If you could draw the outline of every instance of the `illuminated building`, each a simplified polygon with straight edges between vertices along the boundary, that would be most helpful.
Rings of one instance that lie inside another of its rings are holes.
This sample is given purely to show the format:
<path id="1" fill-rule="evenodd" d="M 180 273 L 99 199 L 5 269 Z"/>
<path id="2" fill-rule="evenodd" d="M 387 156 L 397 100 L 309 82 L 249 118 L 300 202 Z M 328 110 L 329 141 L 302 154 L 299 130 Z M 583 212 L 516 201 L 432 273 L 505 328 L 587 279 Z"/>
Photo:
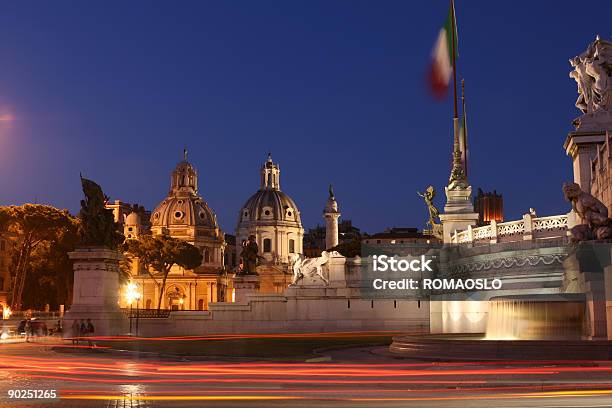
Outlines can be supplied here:
<path id="1" fill-rule="evenodd" d="M 484 192 L 479 187 L 477 196 L 474 199 L 474 210 L 479 214 L 478 225 L 484 225 L 488 224 L 493 220 L 499 222 L 503 222 L 504 219 L 503 214 L 503 197 L 494 190 L 493 192 Z"/>
<path id="2" fill-rule="evenodd" d="M 202 252 L 202 264 L 193 270 L 185 270 L 175 264 L 169 272 L 162 300 L 161 309 L 176 309 L 207 310 L 210 302 L 224 301 L 229 290 L 224 263 L 226 244 L 223 233 L 218 225 L 215 213 L 198 193 L 198 175 L 194 166 L 188 162 L 185 152 L 184 160 L 178 163 L 171 176 L 171 186 L 168 195 L 152 212 L 148 222 L 148 213 L 141 207 L 128 205 L 118 200 L 107 206 L 115 212 L 122 227 L 126 239 L 137 239 L 144 234 L 160 235 L 165 234 L 177 239 L 183 240 L 197 247 Z M 159 288 L 154 279 L 161 282 L 162 274 L 156 271 L 148 271 L 137 262 L 132 262 L 132 278 L 142 289 L 142 307 L 146 309 L 156 308 L 159 296 Z"/>

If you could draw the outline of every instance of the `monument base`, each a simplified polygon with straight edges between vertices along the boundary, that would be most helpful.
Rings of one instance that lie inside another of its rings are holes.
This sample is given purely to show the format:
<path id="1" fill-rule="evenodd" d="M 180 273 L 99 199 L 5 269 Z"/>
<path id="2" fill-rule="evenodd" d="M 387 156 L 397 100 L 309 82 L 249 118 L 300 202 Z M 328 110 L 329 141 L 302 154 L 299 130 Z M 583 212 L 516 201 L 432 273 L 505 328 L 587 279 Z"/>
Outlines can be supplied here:
<path id="1" fill-rule="evenodd" d="M 233 280 L 234 294 L 234 303 L 247 303 L 247 295 L 251 294 L 255 294 L 259 292 L 260 284 L 260 277 L 257 275 L 235 275 Z"/>
<path id="2" fill-rule="evenodd" d="M 452 234 L 456 231 L 461 231 L 466 230 L 471 226 L 476 225 L 479 215 L 474 210 L 471 198 L 472 190 L 470 185 L 466 188 L 460 189 L 451 189 L 445 187 L 447 202 L 444 208 L 444 214 L 440 214 L 439 218 L 442 224 L 443 238 L 443 243 L 450 243 Z"/>
<path id="3" fill-rule="evenodd" d="M 64 325 L 67 335 L 71 336 L 77 333 L 71 333 L 70 328 L 74 320 L 86 320 L 90 318 L 95 330 L 94 335 L 123 335 L 128 333 L 128 320 L 119 307 L 120 286 L 119 281 L 119 262 L 123 257 L 119 252 L 103 247 L 83 247 L 69 253 L 69 257 L 74 261 L 74 287 L 72 307 L 64 316 Z"/>

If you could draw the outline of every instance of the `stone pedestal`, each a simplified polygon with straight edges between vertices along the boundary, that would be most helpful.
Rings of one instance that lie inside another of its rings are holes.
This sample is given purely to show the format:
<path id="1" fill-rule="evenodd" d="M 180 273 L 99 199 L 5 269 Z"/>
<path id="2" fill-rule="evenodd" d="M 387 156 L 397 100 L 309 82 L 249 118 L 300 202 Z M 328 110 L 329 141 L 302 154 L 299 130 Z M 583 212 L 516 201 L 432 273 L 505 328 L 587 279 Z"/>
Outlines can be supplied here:
<path id="1" fill-rule="evenodd" d="M 574 182 L 580 185 L 581 189 L 586 192 L 590 192 L 591 182 L 591 162 L 597 155 L 597 147 L 605 142 L 605 130 L 599 131 L 577 131 L 569 133 L 564 144 L 564 148 L 568 156 L 572 157 L 573 166 Z"/>
<path id="2" fill-rule="evenodd" d="M 125 335 L 128 330 L 128 319 L 121 310 L 119 306 L 120 287 L 119 280 L 119 262 L 123 257 L 119 252 L 102 247 L 91 247 L 87 248 L 79 248 L 67 255 L 74 261 L 73 269 L 74 273 L 73 298 L 71 309 L 64 315 L 64 327 L 69 329 L 74 319 L 91 319 L 95 329 L 94 335 Z M 72 335 L 68 329 L 67 335 Z"/>
<path id="3" fill-rule="evenodd" d="M 233 280 L 234 294 L 234 303 L 247 303 L 247 294 L 255 294 L 259 292 L 260 284 L 260 279 L 258 275 L 235 275 Z"/>
<path id="4" fill-rule="evenodd" d="M 478 220 L 478 213 L 474 212 L 473 204 L 471 198 L 472 192 L 471 185 L 464 189 L 449 190 L 446 186 L 445 191 L 447 198 L 447 202 L 444 208 L 444 214 L 439 215 L 443 228 L 443 243 L 451 243 L 451 237 L 455 231 L 460 231 L 467 230 L 468 227 L 476 225 Z"/>
<path id="5" fill-rule="evenodd" d="M 563 292 L 568 293 L 583 293 L 585 297 L 586 309 L 586 337 L 593 339 L 604 339 L 609 337 L 608 300 L 612 290 L 606 287 L 611 284 L 605 279 L 609 276 L 610 264 L 610 250 L 608 245 L 590 242 L 583 242 L 562 262 L 565 270 Z"/>
<path id="6" fill-rule="evenodd" d="M 605 267 L 604 272 L 605 300 L 606 314 L 608 340 L 612 340 L 612 265 Z M 611 260 L 612 258 L 612 250 L 611 252 Z"/>

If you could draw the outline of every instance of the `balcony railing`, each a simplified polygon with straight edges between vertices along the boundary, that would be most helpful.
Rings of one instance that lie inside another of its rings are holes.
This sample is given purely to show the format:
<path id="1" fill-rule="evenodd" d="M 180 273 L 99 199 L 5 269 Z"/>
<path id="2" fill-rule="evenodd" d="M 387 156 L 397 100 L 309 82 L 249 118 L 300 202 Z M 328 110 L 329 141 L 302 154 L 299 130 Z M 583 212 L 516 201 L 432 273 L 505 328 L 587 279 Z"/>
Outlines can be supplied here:
<path id="1" fill-rule="evenodd" d="M 461 231 L 455 231 L 451 238 L 451 243 L 462 244 L 512 242 L 527 240 L 535 240 L 565 237 L 569 234 L 569 229 L 576 225 L 575 214 L 571 212 L 567 214 L 543 217 L 536 217 L 531 214 L 525 214 L 521 220 L 499 223 L 492 221 L 490 225 L 474 228 L 470 226 L 467 230 Z"/>
<path id="2" fill-rule="evenodd" d="M 123 308 L 123 313 L 129 318 L 138 318 L 142 319 L 151 318 L 169 318 L 171 310 L 167 309 L 159 309 L 161 310 L 153 309 L 149 309 Z"/>

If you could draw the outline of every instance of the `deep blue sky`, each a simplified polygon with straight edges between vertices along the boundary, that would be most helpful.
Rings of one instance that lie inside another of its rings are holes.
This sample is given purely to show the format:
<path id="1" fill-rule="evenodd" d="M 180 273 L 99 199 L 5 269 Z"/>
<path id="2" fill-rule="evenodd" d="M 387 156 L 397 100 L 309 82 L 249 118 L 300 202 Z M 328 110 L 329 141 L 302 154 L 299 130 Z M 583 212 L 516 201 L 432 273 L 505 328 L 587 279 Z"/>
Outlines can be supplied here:
<path id="1" fill-rule="evenodd" d="M 281 166 L 281 188 L 295 198 L 306 228 L 320 222 L 329 182 L 333 182 L 343 215 L 370 233 L 392 226 L 423 226 L 428 213 L 416 192 L 431 183 L 439 190 L 437 201 L 442 207 L 451 147 L 451 101 L 435 102 L 429 95 L 424 80 L 436 35 L 446 16 L 448 1 L 337 1 L 97 2 L 3 2 L 0 12 L 0 204 L 17 204 L 34 200 L 77 211 L 80 197 L 79 172 L 100 183 L 108 196 L 153 207 L 168 193 L 169 175 L 186 145 L 199 172 L 200 192 L 217 214 L 223 230 L 233 232 L 240 205 L 259 187 L 258 171 L 269 149 Z M 591 1 L 586 8 L 573 1 L 530 1 L 457 1 L 460 45 L 459 76 L 466 78 L 471 152 L 471 183 L 475 188 L 496 189 L 504 194 L 506 219 L 515 219 L 532 206 L 543 216 L 568 211 L 561 194 L 561 182 L 572 178 L 570 162 L 561 146 L 575 116 L 576 85 L 568 76 L 569 58 L 583 51 L 596 34 L 609 39 L 612 1 Z"/>

